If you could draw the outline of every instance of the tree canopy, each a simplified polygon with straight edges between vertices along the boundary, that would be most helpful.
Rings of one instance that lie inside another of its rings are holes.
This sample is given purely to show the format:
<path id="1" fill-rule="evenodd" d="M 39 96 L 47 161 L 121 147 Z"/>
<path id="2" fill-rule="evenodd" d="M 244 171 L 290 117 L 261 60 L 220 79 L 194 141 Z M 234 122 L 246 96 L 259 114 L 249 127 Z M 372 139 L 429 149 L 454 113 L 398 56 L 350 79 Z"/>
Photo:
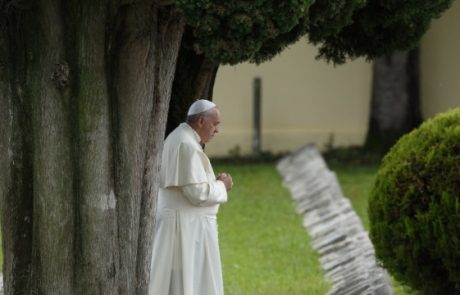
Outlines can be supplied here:
<path id="1" fill-rule="evenodd" d="M 260 63 L 270 59 L 302 36 L 306 36 L 310 42 L 319 46 L 318 57 L 337 64 L 343 63 L 349 58 L 363 57 L 370 59 L 390 53 L 395 50 L 406 50 L 415 47 L 422 36 L 427 30 L 432 19 L 437 17 L 450 6 L 452 0 L 411 0 L 407 1 L 391 0 L 382 1 L 372 0 L 292 0 L 286 1 L 264 0 L 249 1 L 193 0 L 176 0 L 177 7 L 184 12 L 188 25 L 193 27 L 193 40 L 189 40 L 191 45 L 198 52 L 204 52 L 211 61 L 222 64 L 234 64 L 246 61 Z"/>

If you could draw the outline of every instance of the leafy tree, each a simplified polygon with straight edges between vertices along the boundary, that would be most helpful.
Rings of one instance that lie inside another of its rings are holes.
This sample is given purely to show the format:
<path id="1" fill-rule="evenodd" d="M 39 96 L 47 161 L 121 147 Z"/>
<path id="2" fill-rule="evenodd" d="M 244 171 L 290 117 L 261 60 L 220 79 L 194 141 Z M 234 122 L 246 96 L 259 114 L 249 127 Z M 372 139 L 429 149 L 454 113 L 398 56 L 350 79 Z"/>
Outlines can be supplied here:
<path id="1" fill-rule="evenodd" d="M 158 185 L 158 169 L 169 106 L 174 110 L 183 110 L 187 100 L 176 96 L 212 92 L 213 78 L 219 65 L 249 61 L 259 63 L 270 58 L 307 33 L 312 42 L 321 44 L 319 56 L 338 64 L 359 56 L 372 58 L 395 49 L 403 49 L 415 45 L 430 20 L 447 7 L 450 1 L 384 1 L 331 1 L 291 0 L 287 1 L 131 0 L 116 1 L 104 0 L 0 0 L 0 200 L 6 294 L 145 294 L 149 273 L 155 207 Z"/>

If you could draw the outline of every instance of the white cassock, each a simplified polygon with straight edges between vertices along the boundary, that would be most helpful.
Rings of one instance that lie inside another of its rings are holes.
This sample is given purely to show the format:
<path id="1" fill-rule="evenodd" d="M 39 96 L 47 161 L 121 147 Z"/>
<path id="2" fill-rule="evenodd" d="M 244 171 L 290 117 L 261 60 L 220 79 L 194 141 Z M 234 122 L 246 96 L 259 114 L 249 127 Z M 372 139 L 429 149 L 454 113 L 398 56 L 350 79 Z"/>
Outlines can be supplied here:
<path id="1" fill-rule="evenodd" d="M 200 144 L 200 136 L 186 123 L 182 123 L 166 138 L 162 157 L 161 178 L 156 217 L 156 231 L 154 240 L 149 289 L 149 295 L 223 295 L 223 284 L 218 239 L 216 216 L 220 204 L 227 201 L 227 192 L 223 181 L 217 181 L 209 160 L 205 154 Z"/>

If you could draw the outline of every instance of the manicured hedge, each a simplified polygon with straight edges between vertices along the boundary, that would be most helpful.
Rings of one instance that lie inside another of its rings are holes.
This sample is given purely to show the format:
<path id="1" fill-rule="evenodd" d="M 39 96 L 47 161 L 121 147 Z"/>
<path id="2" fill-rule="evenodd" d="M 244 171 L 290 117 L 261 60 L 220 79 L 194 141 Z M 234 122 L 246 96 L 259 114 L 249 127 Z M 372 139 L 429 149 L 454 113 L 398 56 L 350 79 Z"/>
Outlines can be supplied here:
<path id="1" fill-rule="evenodd" d="M 369 200 L 370 235 L 376 249 L 377 257 L 396 278 L 424 294 L 460 294 L 460 109 L 455 109 L 427 121 L 417 129 L 401 138 L 384 158 Z"/>

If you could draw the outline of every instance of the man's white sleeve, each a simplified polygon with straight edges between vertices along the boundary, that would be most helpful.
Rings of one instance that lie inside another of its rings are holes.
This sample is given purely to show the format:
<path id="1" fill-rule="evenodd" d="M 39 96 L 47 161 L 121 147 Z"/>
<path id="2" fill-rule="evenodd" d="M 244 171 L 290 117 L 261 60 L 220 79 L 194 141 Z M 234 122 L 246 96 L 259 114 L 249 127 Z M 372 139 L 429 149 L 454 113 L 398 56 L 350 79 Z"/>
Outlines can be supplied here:
<path id="1" fill-rule="evenodd" d="M 210 206 L 227 202 L 227 191 L 223 182 L 219 180 L 211 183 L 190 184 L 180 187 L 183 193 L 193 205 L 198 206 Z"/>

